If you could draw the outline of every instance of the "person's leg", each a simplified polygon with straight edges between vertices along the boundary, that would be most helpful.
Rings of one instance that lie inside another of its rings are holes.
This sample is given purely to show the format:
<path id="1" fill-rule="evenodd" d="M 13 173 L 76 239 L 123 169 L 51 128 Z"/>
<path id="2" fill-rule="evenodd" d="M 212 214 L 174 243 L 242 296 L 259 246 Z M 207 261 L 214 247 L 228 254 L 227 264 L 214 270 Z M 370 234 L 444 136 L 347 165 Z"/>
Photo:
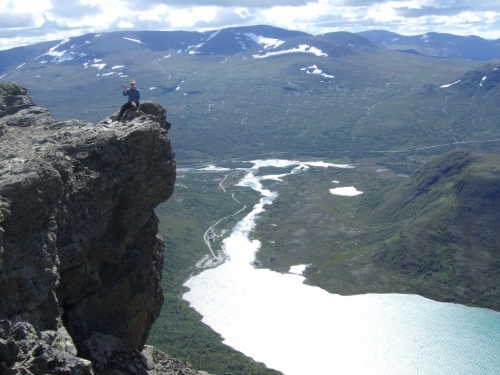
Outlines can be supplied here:
<path id="1" fill-rule="evenodd" d="M 127 109 L 131 107 L 131 105 L 128 101 L 127 103 L 123 104 L 118 115 L 117 120 L 118 121 L 122 120 L 121 119 L 121 118 Z"/>

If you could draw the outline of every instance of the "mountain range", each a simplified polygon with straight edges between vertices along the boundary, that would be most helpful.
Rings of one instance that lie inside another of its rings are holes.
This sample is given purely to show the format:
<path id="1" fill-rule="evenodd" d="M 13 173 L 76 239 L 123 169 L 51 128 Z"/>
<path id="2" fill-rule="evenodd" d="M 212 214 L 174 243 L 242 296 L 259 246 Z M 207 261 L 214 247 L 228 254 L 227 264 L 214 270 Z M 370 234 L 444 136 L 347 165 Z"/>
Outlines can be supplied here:
<path id="1" fill-rule="evenodd" d="M 496 124 L 498 115 L 497 62 L 466 59 L 439 59 L 415 53 L 404 53 L 380 47 L 362 35 L 342 32 L 314 35 L 266 26 L 228 28 L 212 32 L 121 32 L 86 35 L 52 43 L 48 42 L 0 52 L 0 79 L 14 81 L 28 87 L 36 103 L 50 109 L 53 116 L 61 120 L 77 118 L 96 123 L 110 112 L 117 110 L 122 103 L 121 84 L 132 78 L 137 81 L 143 100 L 153 100 L 168 108 L 169 116 L 177 125 L 171 135 L 177 141 L 177 152 L 181 163 L 232 158 L 250 155 L 316 155 L 332 157 L 363 157 L 375 151 L 393 152 L 391 158 L 399 159 L 405 149 L 425 149 L 429 155 L 447 151 L 437 145 L 462 144 L 474 150 L 497 150 L 496 143 L 483 143 L 500 137 Z"/>
<path id="2" fill-rule="evenodd" d="M 107 139 L 116 129 L 130 131 L 131 144 L 123 151 L 133 160 L 133 129 L 127 124 L 97 122 L 119 109 L 124 100 L 121 84 L 136 79 L 144 102 L 153 101 L 166 108 L 172 127 L 168 130 L 179 165 L 265 158 L 320 158 L 351 163 L 359 168 L 349 176 L 353 184 L 373 187 L 350 207 L 348 202 L 333 207 L 328 189 L 323 189 L 328 199 L 310 204 L 315 194 L 306 194 L 310 206 L 307 218 L 323 220 L 319 209 L 352 225 L 342 227 L 346 239 L 339 252 L 329 246 L 316 265 L 322 272 L 309 271 L 308 280 L 327 289 L 337 277 L 353 288 L 345 293 L 376 292 L 398 292 L 418 293 L 439 299 L 498 309 L 498 266 L 496 224 L 498 158 L 485 154 L 500 154 L 500 64 L 496 41 L 431 33 L 410 38 L 376 30 L 357 34 L 342 32 L 315 35 L 261 25 L 206 32 L 121 32 L 93 34 L 0 51 L 0 80 L 19 82 L 43 110 L 40 117 L 53 116 L 55 122 L 79 118 L 78 127 L 91 134 L 94 128 Z M 179 211 L 171 221 L 165 219 L 187 244 L 201 239 L 192 235 L 194 225 Z M 283 227 L 298 193 L 293 191 L 281 194 L 272 210 L 283 209 Z M 214 209 L 194 197 L 195 212 Z M 12 105 L 8 98 L 0 111 L 8 121 Z M 69 133 L 60 128 L 61 136 L 79 139 L 78 129 Z M 364 261 L 371 267 L 364 279 L 358 277 Z M 183 281 L 190 271 L 186 265 L 176 278 Z M 271 227 L 272 233 L 256 233 L 273 240 L 279 234 Z M 328 175 L 316 181 L 331 185 L 332 177 Z M 43 137 L 37 142 L 44 147 L 54 142 Z M 369 178 L 362 166 L 376 167 Z M 128 176 L 124 186 L 135 185 L 134 177 Z M 172 247 L 172 259 L 183 252 Z M 181 283 L 172 288 L 177 299 Z M 205 216 L 195 222 L 202 230 Z M 123 165 L 111 155 L 119 170 Z M 133 125 L 146 126 L 138 118 Z M 28 122 L 22 132 L 30 134 Z M 190 208 L 185 200 L 180 209 Z M 285 263 L 285 253 L 277 261 Z M 301 189 L 315 184 L 308 181 Z M 67 309 L 75 309 L 69 301 Z"/>
<path id="3" fill-rule="evenodd" d="M 122 102 L 121 84 L 134 77 L 142 93 L 142 99 L 158 102 L 167 108 L 169 121 L 176 124 L 169 133 L 175 143 L 178 164 L 267 157 L 319 157 L 352 162 L 370 162 L 404 175 L 410 174 L 433 157 L 458 148 L 479 153 L 500 154 L 500 108 L 500 62 L 496 60 L 485 62 L 475 53 L 480 50 L 493 55 L 498 43 L 478 38 L 429 33 L 425 36 L 405 37 L 383 31 L 372 31 L 357 34 L 342 32 L 314 35 L 266 26 L 252 26 L 205 32 L 121 32 L 85 35 L 57 42 L 48 42 L 0 52 L 0 69 L 3 78 L 25 84 L 37 104 L 50 109 L 52 116 L 60 120 L 78 118 L 94 123 L 119 108 Z M 473 59 L 438 58 L 417 53 L 401 53 L 396 47 L 416 49 L 431 46 L 445 52 L 445 47 L 455 55 L 477 56 Z"/>
<path id="4" fill-rule="evenodd" d="M 382 30 L 372 30 L 358 33 L 360 35 L 366 37 L 369 41 L 378 46 L 396 50 L 418 53 L 429 56 L 445 58 L 460 58 L 478 60 L 487 60 L 498 59 L 500 56 L 500 40 L 489 40 L 476 36 L 459 36 L 451 34 L 431 32 L 419 35 L 411 36 L 406 36 L 391 32 Z"/>

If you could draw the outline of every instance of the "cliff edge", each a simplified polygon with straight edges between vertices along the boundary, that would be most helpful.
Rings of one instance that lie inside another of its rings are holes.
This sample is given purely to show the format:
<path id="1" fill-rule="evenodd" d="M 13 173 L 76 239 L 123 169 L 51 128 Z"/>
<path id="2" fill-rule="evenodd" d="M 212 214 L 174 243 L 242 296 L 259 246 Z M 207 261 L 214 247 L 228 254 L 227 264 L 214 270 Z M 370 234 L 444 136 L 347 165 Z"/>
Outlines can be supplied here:
<path id="1" fill-rule="evenodd" d="M 175 360 L 149 347 L 143 350 L 151 326 L 159 314 L 163 301 L 161 284 L 164 244 L 157 232 L 158 221 L 153 209 L 172 195 L 176 176 L 176 165 L 167 132 L 170 126 L 166 119 L 166 110 L 156 103 L 144 103 L 127 121 L 117 122 L 110 117 L 95 125 L 75 120 L 59 122 L 51 118 L 49 111 L 35 105 L 24 88 L 9 82 L 0 85 L 0 374 L 81 374 L 100 373 L 104 374 L 169 373 L 164 365 Z"/>

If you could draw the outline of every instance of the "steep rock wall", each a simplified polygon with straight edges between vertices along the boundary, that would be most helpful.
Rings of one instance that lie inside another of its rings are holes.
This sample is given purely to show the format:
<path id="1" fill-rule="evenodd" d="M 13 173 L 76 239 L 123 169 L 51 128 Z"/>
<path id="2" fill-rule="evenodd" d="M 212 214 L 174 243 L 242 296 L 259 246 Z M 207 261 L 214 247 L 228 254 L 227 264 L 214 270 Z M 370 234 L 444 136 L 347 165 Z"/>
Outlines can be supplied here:
<path id="1" fill-rule="evenodd" d="M 173 194 L 176 172 L 174 154 L 166 134 L 170 126 L 166 119 L 166 109 L 154 103 L 145 103 L 125 121 L 117 122 L 110 117 L 95 125 L 74 120 L 59 122 L 52 119 L 48 111 L 35 105 L 24 88 L 12 83 L 0 84 L 0 369 L 16 374 L 22 360 L 24 368 L 33 373 L 64 373 L 69 367 L 71 373 L 92 373 L 89 362 L 78 357 L 84 356 L 93 361 L 96 372 L 104 373 L 114 366 L 109 360 L 118 352 L 138 353 L 143 349 L 150 327 L 159 314 L 163 301 L 161 283 L 164 242 L 157 233 L 158 222 L 153 209 Z M 139 367 L 154 368 L 150 361 L 143 360 Z M 35 352 L 43 346 L 44 360 Z"/>

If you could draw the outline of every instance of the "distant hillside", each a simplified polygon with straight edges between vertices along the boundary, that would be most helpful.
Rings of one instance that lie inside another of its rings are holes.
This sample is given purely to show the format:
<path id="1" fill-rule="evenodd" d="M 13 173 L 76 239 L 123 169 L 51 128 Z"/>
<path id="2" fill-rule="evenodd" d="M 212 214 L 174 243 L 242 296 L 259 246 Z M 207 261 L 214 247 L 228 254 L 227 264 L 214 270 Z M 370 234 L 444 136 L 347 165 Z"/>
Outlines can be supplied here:
<path id="1" fill-rule="evenodd" d="M 61 120 L 76 118 L 94 122 L 119 109 L 123 101 L 121 85 L 133 78 L 138 82 L 142 100 L 151 100 L 166 106 L 170 120 L 177 125 L 171 131 L 180 164 L 201 161 L 272 155 L 358 158 L 376 156 L 392 159 L 394 166 L 402 166 L 410 149 L 426 155 L 441 154 L 455 144 L 477 151 L 500 152 L 500 142 L 490 142 L 500 138 L 500 131 L 497 125 L 499 91 L 493 87 L 479 85 L 472 91 L 455 84 L 467 73 L 483 68 L 483 61 L 432 58 L 413 53 L 402 53 L 378 47 L 361 35 L 343 32 L 314 35 L 266 26 L 254 26 L 218 30 L 201 33 L 180 31 L 162 32 L 119 32 L 85 35 L 64 40 L 0 52 L 0 79 L 18 82 L 31 90 L 30 94 L 38 105 L 48 108 L 54 118 Z"/>
<path id="2" fill-rule="evenodd" d="M 424 55 L 445 58 L 460 58 L 486 61 L 500 58 L 500 44 L 499 40 L 488 40 L 475 36 L 461 36 L 443 33 L 436 33 L 432 32 L 414 36 L 405 36 L 392 32 L 381 30 L 371 30 L 357 33 L 364 37 L 377 46 L 397 50 L 407 50 L 412 49 Z"/>
<path id="3" fill-rule="evenodd" d="M 499 156 L 474 155 L 459 150 L 444 155 L 428 163 L 414 174 L 404 189 L 395 189 L 387 195 L 387 200 L 373 213 L 378 217 L 393 222 L 400 223 L 401 229 L 385 240 L 379 254 L 377 265 L 398 270 L 407 283 L 417 288 L 418 292 L 439 300 L 453 301 L 500 310 L 500 233 L 497 226 L 500 221 L 500 160 Z"/>
<path id="4" fill-rule="evenodd" d="M 477 154 L 456 150 L 431 159 L 410 176 L 406 177 L 365 161 L 358 163 L 354 169 L 334 170 L 315 170 L 303 175 L 299 174 L 286 178 L 287 184 L 271 185 L 280 194 L 257 224 L 254 235 L 263 245 L 257 256 L 264 266 L 284 273 L 296 264 L 310 264 L 305 273 L 308 283 L 322 287 L 330 292 L 346 295 L 370 293 L 404 293 L 417 294 L 436 300 L 490 308 L 500 311 L 500 232 L 497 227 L 500 220 L 500 156 Z M 347 197 L 332 195 L 330 189 L 337 186 L 354 186 L 364 194 Z M 272 256 L 275 262 L 268 262 Z"/>

